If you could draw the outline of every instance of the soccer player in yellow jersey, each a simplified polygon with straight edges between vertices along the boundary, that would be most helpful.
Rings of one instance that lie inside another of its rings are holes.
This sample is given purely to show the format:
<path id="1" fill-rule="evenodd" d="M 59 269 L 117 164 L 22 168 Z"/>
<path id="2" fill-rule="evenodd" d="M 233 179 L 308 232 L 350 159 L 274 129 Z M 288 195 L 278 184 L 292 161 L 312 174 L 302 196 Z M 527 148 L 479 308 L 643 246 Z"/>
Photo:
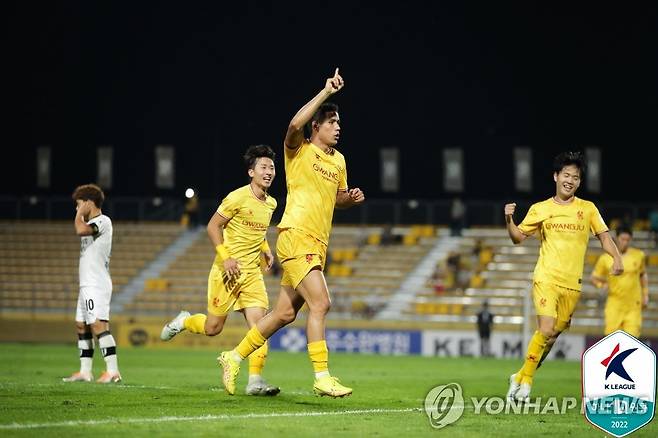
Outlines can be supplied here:
<path id="1" fill-rule="evenodd" d="M 260 263 L 260 255 L 264 255 L 268 269 L 272 267 L 273 257 L 265 236 L 277 203 L 267 192 L 275 176 L 274 152 L 268 145 L 249 146 L 244 157 L 251 183 L 233 191 L 226 196 L 209 222 L 207 228 L 208 235 L 217 252 L 208 279 L 208 313 L 191 315 L 185 310 L 164 326 L 160 338 L 167 341 L 182 331 L 187 330 L 192 333 L 214 336 L 221 332 L 229 312 L 233 310 L 242 312 L 250 328 L 266 314 L 269 305 Z M 275 395 L 280 391 L 278 387 L 268 384 L 261 376 L 268 350 L 268 344 L 264 343 L 249 355 L 249 382 L 246 389 L 247 395 Z"/>
<path id="2" fill-rule="evenodd" d="M 504 210 L 508 233 L 514 244 L 519 244 L 531 235 L 536 234 L 540 241 L 540 254 L 534 271 L 532 295 L 537 316 L 538 327 L 531 339 L 522 369 L 510 376 L 507 398 L 524 402 L 528 401 L 536 368 L 543 361 L 560 334 L 569 327 L 572 315 L 580 296 L 585 255 L 591 232 L 599 239 L 602 247 L 613 259 L 611 270 L 612 275 L 620 275 L 623 271 L 622 258 L 596 206 L 591 202 L 576 197 L 575 193 L 580 185 L 585 166 L 584 158 L 581 153 L 565 152 L 555 157 L 553 177 L 556 185 L 556 194 L 547 200 L 533 204 L 522 222 L 517 226 L 513 220 L 516 203 L 506 204 Z"/>
<path id="3" fill-rule="evenodd" d="M 241 360 L 257 349 L 279 329 L 293 321 L 304 303 L 308 304 L 307 334 L 308 350 L 315 374 L 314 390 L 316 394 L 334 397 L 341 397 L 351 394 L 352 389 L 344 386 L 328 372 L 328 351 L 325 339 L 325 318 L 330 306 L 330 298 L 323 271 L 334 208 L 346 208 L 363 202 L 365 197 L 359 188 L 348 190 L 345 159 L 335 148 L 340 136 L 340 120 L 337 106 L 324 101 L 345 85 L 337 69 L 334 76 L 326 80 L 325 87 L 305 105 L 300 109 L 290 122 L 284 142 L 286 178 L 288 191 L 285 212 L 278 227 L 280 231 L 277 243 L 277 254 L 283 270 L 279 299 L 272 312 L 256 323 L 234 350 L 223 352 L 218 359 L 224 369 L 223 382 L 227 392 L 233 394 Z M 303 130 L 306 123 L 310 123 L 311 139 L 305 139 Z"/>
<path id="4" fill-rule="evenodd" d="M 607 286 L 608 294 L 605 309 L 605 336 L 617 330 L 623 330 L 637 338 L 641 334 L 642 316 L 642 307 L 647 307 L 649 298 L 648 279 L 645 264 L 645 255 L 643 251 L 630 246 L 632 239 L 632 231 L 625 227 L 619 227 L 616 233 L 616 239 L 618 247 L 623 259 L 624 273 L 618 276 L 610 275 L 613 263 L 613 259 L 607 254 L 603 254 L 598 258 L 591 276 L 592 283 L 601 290 Z"/>

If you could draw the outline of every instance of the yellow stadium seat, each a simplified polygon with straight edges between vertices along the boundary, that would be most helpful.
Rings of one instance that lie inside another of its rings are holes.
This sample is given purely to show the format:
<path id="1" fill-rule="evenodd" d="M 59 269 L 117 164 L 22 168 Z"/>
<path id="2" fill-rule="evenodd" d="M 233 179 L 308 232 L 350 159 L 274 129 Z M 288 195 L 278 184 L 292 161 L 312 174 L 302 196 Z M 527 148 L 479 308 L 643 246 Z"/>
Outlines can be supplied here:
<path id="1" fill-rule="evenodd" d="M 407 246 L 411 246 L 416 244 L 418 239 L 418 236 L 412 233 L 409 233 L 403 236 L 403 244 Z"/>
<path id="2" fill-rule="evenodd" d="M 381 241 L 381 235 L 378 233 L 373 233 L 368 236 L 367 243 L 369 245 L 379 245 Z"/>
<path id="3" fill-rule="evenodd" d="M 484 278 L 480 275 L 476 274 L 472 276 L 470 280 L 469 285 L 471 288 L 481 288 L 483 287 L 485 282 Z"/>
<path id="4" fill-rule="evenodd" d="M 479 257 L 479 261 L 480 265 L 485 266 L 493 260 L 493 251 L 489 248 L 485 248 L 481 250 Z"/>

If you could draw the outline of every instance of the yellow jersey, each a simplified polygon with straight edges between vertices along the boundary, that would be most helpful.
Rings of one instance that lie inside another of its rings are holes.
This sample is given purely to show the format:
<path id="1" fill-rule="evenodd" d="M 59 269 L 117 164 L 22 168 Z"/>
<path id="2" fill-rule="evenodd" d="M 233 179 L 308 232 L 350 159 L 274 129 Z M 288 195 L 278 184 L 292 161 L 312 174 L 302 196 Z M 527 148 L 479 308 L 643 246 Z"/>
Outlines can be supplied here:
<path id="1" fill-rule="evenodd" d="M 285 147 L 285 166 L 287 190 L 287 197 L 285 210 L 281 221 L 278 226 L 280 229 L 293 228 L 304 232 L 327 245 L 332 222 L 337 192 L 347 190 L 347 176 L 345 159 L 343 155 L 332 147 L 326 152 L 308 141 L 304 141 L 296 150 Z"/>
<path id="2" fill-rule="evenodd" d="M 263 242 L 274 211 L 277 205 L 276 199 L 268 195 L 264 201 L 256 197 L 249 184 L 231 192 L 224 198 L 217 210 L 218 214 L 229 220 L 223 231 L 224 245 L 232 258 L 236 259 L 240 264 L 241 269 L 260 269 L 260 247 Z M 214 263 L 222 263 L 218 254 Z"/>
<path id="3" fill-rule="evenodd" d="M 534 281 L 552 283 L 566 288 L 580 291 L 582 287 L 582 276 L 584 265 L 584 259 L 590 236 L 590 232 L 596 235 L 608 231 L 607 227 L 595 205 L 591 202 L 574 197 L 573 201 L 568 204 L 559 204 L 552 198 L 533 204 L 522 222 L 518 227 L 520 231 L 527 235 L 531 235 L 537 232 L 540 240 L 540 252 L 534 273 Z"/>
<path id="4" fill-rule="evenodd" d="M 622 255 L 624 270 L 623 274 L 615 276 L 610 274 L 613 263 L 613 258 L 607 253 L 602 254 L 598 259 L 593 270 L 593 274 L 598 277 L 605 278 L 608 283 L 608 297 L 624 300 L 634 300 L 633 303 L 642 297 L 640 276 L 645 272 L 645 255 L 643 251 L 630 247 Z"/>

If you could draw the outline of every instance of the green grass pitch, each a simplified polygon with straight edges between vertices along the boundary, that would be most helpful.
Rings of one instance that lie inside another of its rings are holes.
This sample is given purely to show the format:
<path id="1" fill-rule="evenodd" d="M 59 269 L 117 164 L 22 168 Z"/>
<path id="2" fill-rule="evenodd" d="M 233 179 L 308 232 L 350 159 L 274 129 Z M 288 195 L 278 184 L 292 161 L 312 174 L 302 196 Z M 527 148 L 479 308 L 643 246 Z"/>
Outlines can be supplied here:
<path id="1" fill-rule="evenodd" d="M 264 376 L 283 390 L 279 396 L 267 398 L 243 395 L 247 374 L 247 362 L 243 364 L 236 397 L 225 394 L 219 382 L 220 371 L 215 362 L 216 352 L 208 350 L 160 349 L 147 350 L 130 348 L 119 349 L 119 363 L 124 380 L 122 384 L 105 386 L 92 383 L 62 383 L 60 378 L 78 369 L 76 346 L 0 344 L 0 436 L 158 436 L 250 436 L 243 433 L 264 436 L 378 436 L 525 437 L 536 436 L 559 437 L 600 437 L 605 435 L 588 424 L 577 408 L 566 414 L 491 415 L 474 413 L 469 397 L 502 396 L 507 388 L 507 376 L 521 365 L 519 360 L 374 356 L 336 353 L 330 355 L 330 368 L 346 385 L 354 387 L 354 395 L 343 399 L 320 398 L 313 395 L 311 366 L 305 354 L 270 352 Z M 426 394 L 433 386 L 457 381 L 463 388 L 467 407 L 460 421 L 440 430 L 432 429 L 422 408 Z M 580 363 L 554 361 L 546 364 L 537 374 L 532 396 L 580 397 Z M 655 420 L 631 436 L 658 437 L 658 427 Z M 96 350 L 94 372 L 97 377 L 104 364 Z"/>

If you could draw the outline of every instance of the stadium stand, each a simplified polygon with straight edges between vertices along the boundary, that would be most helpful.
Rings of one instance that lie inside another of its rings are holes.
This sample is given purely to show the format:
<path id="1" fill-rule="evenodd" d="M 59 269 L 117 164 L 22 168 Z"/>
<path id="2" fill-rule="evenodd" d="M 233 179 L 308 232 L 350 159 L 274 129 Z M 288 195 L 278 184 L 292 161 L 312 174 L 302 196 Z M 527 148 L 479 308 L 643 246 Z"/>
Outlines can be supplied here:
<path id="1" fill-rule="evenodd" d="M 415 265 L 419 262 L 431 247 L 434 239 L 434 227 L 398 227 L 393 231 L 398 238 L 390 244 L 382 244 L 380 238 L 383 228 L 375 226 L 365 227 L 335 226 L 332 232 L 326 269 L 328 286 L 332 297 L 332 314 L 336 316 L 371 318 Z M 125 310 L 130 313 L 155 314 L 172 314 L 183 308 L 191 312 L 206 312 L 207 277 L 214 255 L 214 251 L 205 233 L 201 233 L 195 242 L 187 251 L 172 262 L 159 278 L 148 281 L 144 290 L 133 302 L 126 305 Z M 278 266 L 264 275 L 271 305 L 274 305 L 279 289 Z M 272 226 L 268 233 L 268 243 L 275 249 L 276 231 Z"/>
<path id="2" fill-rule="evenodd" d="M 524 297 L 531 288 L 533 272 L 538 254 L 539 241 L 533 238 L 515 247 L 508 237 L 505 229 L 472 228 L 464 231 L 459 250 L 453 254 L 454 261 L 445 260 L 438 266 L 434 276 L 428 279 L 426 287 L 417 293 L 407 314 L 413 318 L 436 321 L 474 322 L 483 300 L 487 300 L 492 313 L 496 315 L 497 323 L 517 325 L 523 322 Z M 596 331 L 601 328 L 605 296 L 588 282 L 593 266 L 602 251 L 597 240 L 592 237 L 588 249 L 583 277 L 582 297 L 574 315 L 573 326 Z M 652 294 L 648 308 L 644 310 L 644 327 L 658 327 L 658 252 L 654 249 L 648 231 L 635 231 L 633 245 L 647 253 L 647 266 Z"/>
<path id="3" fill-rule="evenodd" d="M 74 313 L 79 289 L 78 266 L 80 246 L 80 239 L 75 235 L 72 223 L 66 222 L 22 221 L 20 222 L 0 222 L 0 308 L 2 312 L 61 312 Z M 120 294 L 122 287 L 176 238 L 182 231 L 178 224 L 155 222 L 127 223 L 119 222 L 114 224 L 113 248 L 110 268 L 113 282 L 113 295 Z"/>

